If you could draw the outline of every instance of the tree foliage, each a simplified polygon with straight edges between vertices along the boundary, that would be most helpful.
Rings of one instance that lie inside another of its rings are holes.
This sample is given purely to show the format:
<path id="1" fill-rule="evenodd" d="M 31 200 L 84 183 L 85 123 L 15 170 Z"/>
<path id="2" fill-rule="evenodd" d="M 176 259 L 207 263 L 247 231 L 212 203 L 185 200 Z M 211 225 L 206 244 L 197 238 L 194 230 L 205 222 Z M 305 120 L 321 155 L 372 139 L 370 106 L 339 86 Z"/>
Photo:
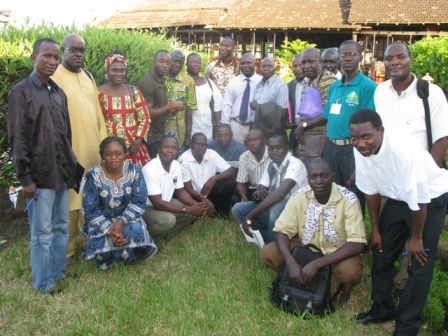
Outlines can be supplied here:
<path id="1" fill-rule="evenodd" d="M 281 45 L 281 49 L 276 49 L 276 53 L 278 56 L 279 60 L 284 66 L 287 70 L 285 74 L 281 76 L 287 83 L 295 77 L 292 72 L 291 63 L 293 58 L 296 54 L 301 53 L 304 49 L 308 48 L 312 48 L 317 45 L 313 43 L 308 43 L 307 41 L 303 41 L 299 39 L 292 41 L 283 41 L 283 44 Z"/>
<path id="2" fill-rule="evenodd" d="M 434 83 L 438 85 L 446 92 L 448 91 L 448 36 L 442 34 L 441 36 L 435 37 L 428 36 L 419 41 L 416 42 L 410 46 L 411 53 L 413 61 L 412 70 L 418 77 L 423 77 L 428 72 L 434 79 Z"/>
<path id="3" fill-rule="evenodd" d="M 48 37 L 52 38 L 60 44 L 64 36 L 74 33 L 80 34 L 85 39 L 87 51 L 86 56 L 85 69 L 90 71 L 99 85 L 104 81 L 104 56 L 118 48 L 126 55 L 129 64 L 128 77 L 129 83 L 136 84 L 145 74 L 151 70 L 153 57 L 158 50 L 164 49 L 171 51 L 175 43 L 175 39 L 166 37 L 166 32 L 152 33 L 142 30 L 111 30 L 86 25 L 81 33 L 74 25 L 68 26 L 56 26 L 52 24 L 42 24 L 35 26 L 25 26 L 21 27 L 7 26 L 0 30 L 0 89 L 0 188 L 5 188 L 16 183 L 13 166 L 8 152 L 6 131 L 7 101 L 8 94 L 13 85 L 29 76 L 34 67 L 30 57 L 34 43 L 38 38 Z"/>

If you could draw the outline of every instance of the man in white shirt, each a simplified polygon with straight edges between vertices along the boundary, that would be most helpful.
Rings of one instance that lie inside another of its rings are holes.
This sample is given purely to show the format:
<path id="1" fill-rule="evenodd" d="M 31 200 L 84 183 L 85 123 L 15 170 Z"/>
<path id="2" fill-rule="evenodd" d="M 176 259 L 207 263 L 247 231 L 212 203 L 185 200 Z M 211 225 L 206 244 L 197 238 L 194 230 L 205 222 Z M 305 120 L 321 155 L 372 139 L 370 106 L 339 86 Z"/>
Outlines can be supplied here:
<path id="1" fill-rule="evenodd" d="M 432 144 L 428 144 L 427 131 L 425 120 L 425 112 L 423 102 L 417 93 L 417 77 L 411 73 L 412 60 L 408 46 L 400 42 L 394 42 L 386 48 L 384 61 L 386 74 L 390 79 L 377 87 L 374 94 L 375 109 L 381 117 L 384 125 L 388 130 L 396 129 L 412 136 L 430 153 L 437 165 L 441 165 L 448 147 L 448 104 L 442 90 L 437 85 L 429 84 L 429 93 L 428 100 L 431 124 Z M 399 297 L 408 279 L 406 267 L 407 258 L 402 258 L 401 267 L 394 280 L 394 296 Z"/>
<path id="2" fill-rule="evenodd" d="M 339 52 L 337 48 L 328 48 L 323 51 L 322 56 L 322 63 L 323 69 L 324 69 L 334 74 L 338 80 L 342 78 L 342 75 L 339 69 L 340 65 L 339 58 Z"/>
<path id="3" fill-rule="evenodd" d="M 382 118 L 384 126 L 388 129 L 398 129 L 416 138 L 423 147 L 427 150 L 429 149 L 426 130 L 424 106 L 422 100 L 417 94 L 417 79 L 415 75 L 411 73 L 412 60 L 409 49 L 406 45 L 401 42 L 393 42 L 386 50 L 384 59 L 386 74 L 391 79 L 377 86 L 374 96 L 375 109 Z M 432 138 L 433 142 L 430 153 L 436 163 L 440 166 L 448 148 L 448 104 L 446 98 L 443 92 L 437 85 L 429 84 L 429 95 L 428 100 L 431 120 Z"/>
<path id="4" fill-rule="evenodd" d="M 273 229 L 277 220 L 284 208 L 290 196 L 296 192 L 299 188 L 307 185 L 307 176 L 306 169 L 302 161 L 292 156 L 288 151 L 289 147 L 286 136 L 274 135 L 268 140 L 268 154 L 272 161 L 268 166 L 261 179 L 257 189 L 252 196 L 252 201 L 248 202 L 241 202 L 234 205 L 232 209 L 232 214 L 243 226 L 243 230 L 250 236 L 249 227 L 259 230 L 265 241 L 269 243 L 274 241 L 274 236 Z"/>
<path id="5" fill-rule="evenodd" d="M 448 171 L 438 167 L 428 152 L 412 137 L 399 131 L 389 131 L 383 127 L 381 117 L 373 110 L 363 109 L 354 113 L 350 119 L 350 131 L 355 157 L 357 187 L 365 194 L 372 226 L 371 247 L 373 251 L 372 278 L 372 299 L 374 303 L 369 311 L 356 315 L 356 322 L 365 324 L 382 322 L 395 319 L 396 323 L 395 335 L 417 335 L 422 322 L 422 313 L 429 290 L 436 258 L 439 237 L 444 223 L 448 192 Z M 408 268 L 409 278 L 396 308 L 392 298 L 392 281 L 396 272 L 394 262 L 402 252 L 403 247 L 408 238 L 409 264 Z M 380 195 L 388 198 L 379 219 Z"/>
<path id="6" fill-rule="evenodd" d="M 243 55 L 239 61 L 240 63 L 241 74 L 234 78 L 227 84 L 225 93 L 223 99 L 223 105 L 221 113 L 221 123 L 228 124 L 231 126 L 234 136 L 234 140 L 244 145 L 244 141 L 249 131 L 251 123 L 253 123 L 255 116 L 252 110 L 250 109 L 249 104 L 253 99 L 256 84 L 263 78 L 261 76 L 255 73 L 255 61 L 253 55 L 249 53 Z M 247 118 L 244 121 L 244 116 Z"/>
<path id="7" fill-rule="evenodd" d="M 233 177 L 236 175 L 235 171 L 219 154 L 212 150 L 207 148 L 207 137 L 202 133 L 194 133 L 191 139 L 191 148 L 181 155 L 179 159 L 182 169 L 182 177 L 186 190 L 192 198 L 199 202 L 204 202 L 208 209 L 207 215 L 214 218 L 216 214 L 223 217 L 227 217 L 230 207 L 230 201 L 234 190 L 235 184 Z"/>
<path id="8" fill-rule="evenodd" d="M 156 243 L 170 233 L 178 230 L 187 225 L 196 219 L 205 217 L 207 209 L 204 202 L 195 202 L 185 190 L 182 180 L 182 171 L 179 162 L 175 161 L 178 151 L 178 141 L 174 136 L 166 135 L 161 138 L 159 144 L 157 157 L 152 160 L 142 168 L 142 173 L 146 183 L 150 205 L 143 215 L 143 218 L 151 235 Z M 176 190 L 176 198 L 173 197 Z"/>

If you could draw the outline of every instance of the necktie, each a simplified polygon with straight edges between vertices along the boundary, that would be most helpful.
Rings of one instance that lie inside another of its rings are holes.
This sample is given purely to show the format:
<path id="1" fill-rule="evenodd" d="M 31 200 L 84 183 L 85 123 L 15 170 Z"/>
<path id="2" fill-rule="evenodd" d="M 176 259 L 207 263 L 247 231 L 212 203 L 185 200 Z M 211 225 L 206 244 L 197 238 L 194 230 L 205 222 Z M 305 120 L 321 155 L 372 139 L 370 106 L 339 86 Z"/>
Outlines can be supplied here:
<path id="1" fill-rule="evenodd" d="M 239 116 L 240 121 L 242 122 L 246 122 L 248 118 L 249 101 L 250 95 L 250 81 L 249 79 L 245 79 L 246 82 L 247 80 L 247 84 L 242 98 Z"/>

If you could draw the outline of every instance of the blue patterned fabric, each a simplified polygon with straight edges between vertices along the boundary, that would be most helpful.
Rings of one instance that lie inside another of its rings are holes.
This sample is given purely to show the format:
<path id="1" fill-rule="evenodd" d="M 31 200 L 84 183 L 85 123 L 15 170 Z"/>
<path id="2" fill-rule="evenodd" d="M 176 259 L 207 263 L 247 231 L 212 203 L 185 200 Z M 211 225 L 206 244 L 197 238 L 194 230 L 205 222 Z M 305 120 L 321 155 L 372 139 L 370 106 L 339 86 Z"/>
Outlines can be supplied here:
<path id="1" fill-rule="evenodd" d="M 82 232 L 87 238 L 86 248 L 83 254 L 86 260 L 94 259 L 95 263 L 102 269 L 106 269 L 110 267 L 113 260 L 128 262 L 151 257 L 157 252 L 157 248 L 147 229 L 146 225 L 141 216 L 147 208 L 147 191 L 145 183 L 140 167 L 129 162 L 124 162 L 123 171 L 123 177 L 115 183 L 111 180 L 107 179 L 100 165 L 94 166 L 86 175 L 87 180 L 84 188 L 83 207 L 85 222 Z M 113 243 L 108 234 L 110 228 L 119 218 L 125 222 L 124 231 L 124 236 L 128 242 L 123 246 L 118 246 Z"/>

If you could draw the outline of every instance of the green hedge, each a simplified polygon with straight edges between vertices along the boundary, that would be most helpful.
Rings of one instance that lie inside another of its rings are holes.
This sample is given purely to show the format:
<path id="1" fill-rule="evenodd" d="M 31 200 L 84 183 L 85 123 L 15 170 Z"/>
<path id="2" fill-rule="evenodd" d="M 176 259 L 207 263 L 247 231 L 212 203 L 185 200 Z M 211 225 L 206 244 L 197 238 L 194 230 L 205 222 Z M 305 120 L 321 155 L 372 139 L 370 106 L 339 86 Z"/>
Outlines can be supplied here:
<path id="1" fill-rule="evenodd" d="M 172 50 L 176 40 L 166 37 L 166 32 L 152 33 L 141 30 L 110 30 L 90 26 L 86 26 L 81 33 L 73 26 L 58 26 L 41 24 L 43 25 L 19 28 L 11 26 L 7 26 L 0 30 L 0 155 L 0 188 L 15 184 L 14 171 L 7 152 L 6 130 L 7 100 L 8 93 L 14 84 L 29 76 L 34 67 L 30 58 L 34 42 L 38 39 L 44 37 L 49 37 L 61 43 L 64 36 L 73 33 L 78 33 L 84 38 L 87 50 L 85 68 L 92 73 L 98 84 L 104 83 L 104 71 L 103 64 L 104 56 L 118 47 L 127 56 L 129 65 L 128 78 L 129 83 L 136 84 L 152 67 L 152 61 L 156 52 L 161 49 Z"/>
<path id="2" fill-rule="evenodd" d="M 437 37 L 428 36 L 414 43 L 410 46 L 413 62 L 412 71 L 419 77 L 423 77 L 428 71 L 434 79 L 434 83 L 438 85 L 446 92 L 448 91 L 448 37 L 444 35 Z"/>

